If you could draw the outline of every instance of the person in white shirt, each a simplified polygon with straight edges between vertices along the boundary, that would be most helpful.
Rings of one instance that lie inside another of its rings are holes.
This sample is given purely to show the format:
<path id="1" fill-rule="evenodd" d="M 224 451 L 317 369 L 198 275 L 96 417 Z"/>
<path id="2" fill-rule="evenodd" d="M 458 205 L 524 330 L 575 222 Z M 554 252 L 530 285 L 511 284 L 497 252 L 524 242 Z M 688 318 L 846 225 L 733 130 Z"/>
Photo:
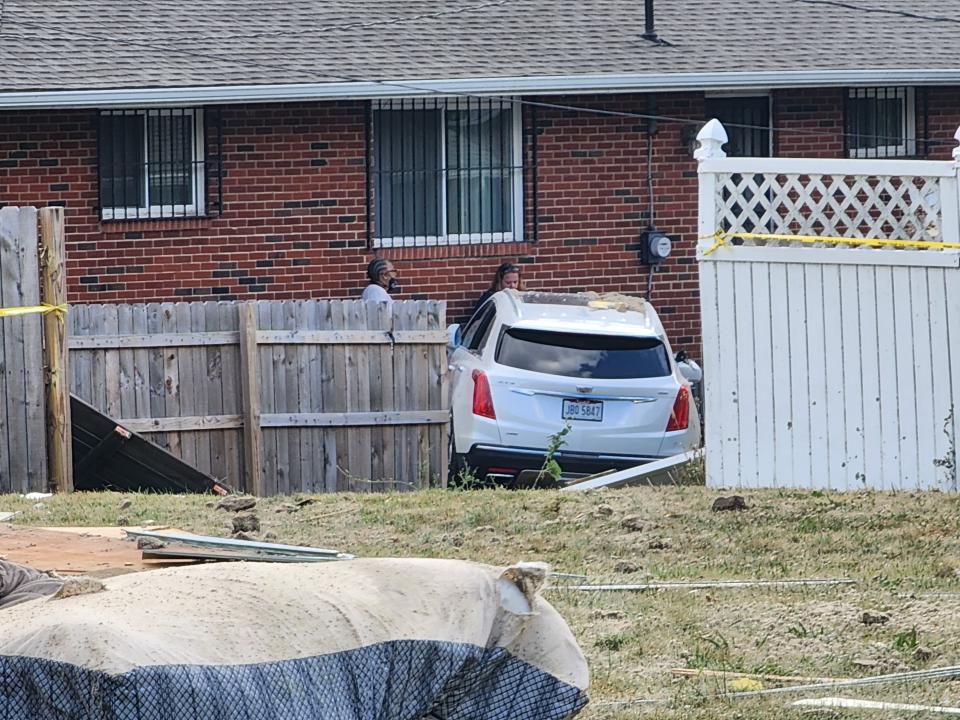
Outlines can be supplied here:
<path id="1" fill-rule="evenodd" d="M 367 271 L 369 283 L 362 293 L 361 299 L 369 301 L 393 303 L 390 293 L 398 290 L 397 272 L 391 262 L 384 258 L 376 257 L 368 264 Z"/>

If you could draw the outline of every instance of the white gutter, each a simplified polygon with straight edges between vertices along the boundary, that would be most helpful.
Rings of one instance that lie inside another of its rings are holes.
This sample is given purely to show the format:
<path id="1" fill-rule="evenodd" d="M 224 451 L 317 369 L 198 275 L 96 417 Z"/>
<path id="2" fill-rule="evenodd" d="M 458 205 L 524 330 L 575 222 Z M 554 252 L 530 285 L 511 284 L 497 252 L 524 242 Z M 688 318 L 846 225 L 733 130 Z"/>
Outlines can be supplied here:
<path id="1" fill-rule="evenodd" d="M 106 108 L 285 102 L 319 100 L 362 99 L 439 95 L 547 95 L 585 93 L 610 93 L 793 88 L 791 87 L 923 85 L 960 85 L 960 68 L 954 69 L 897 69 L 780 71 L 605 75 L 583 75 L 427 80 L 395 80 L 376 82 L 356 82 L 160 88 L 142 88 L 0 92 L 0 109 L 43 108 Z"/>

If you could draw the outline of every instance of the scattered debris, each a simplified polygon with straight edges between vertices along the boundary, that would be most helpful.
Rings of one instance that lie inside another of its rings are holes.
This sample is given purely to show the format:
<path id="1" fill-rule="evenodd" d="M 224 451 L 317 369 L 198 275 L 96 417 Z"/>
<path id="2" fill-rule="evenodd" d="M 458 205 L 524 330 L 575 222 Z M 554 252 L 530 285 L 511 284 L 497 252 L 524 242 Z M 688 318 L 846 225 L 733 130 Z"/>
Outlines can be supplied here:
<path id="1" fill-rule="evenodd" d="M 812 580 L 758 580 L 736 581 L 689 581 L 667 582 L 654 582 L 642 584 L 609 584 L 575 585 L 564 586 L 568 589 L 583 591 L 643 591 L 667 589 L 682 589 L 691 590 L 717 588 L 785 587 L 796 586 L 818 586 L 855 584 L 856 580 L 848 579 L 814 579 Z"/>
<path id="2" fill-rule="evenodd" d="M 121 500 L 118 506 L 118 510 L 126 510 L 132 506 L 132 500 L 128 498 Z"/>
<path id="3" fill-rule="evenodd" d="M 649 541 L 647 545 L 648 549 L 657 550 L 670 549 L 672 546 L 672 542 L 670 538 L 654 538 Z"/>
<path id="4" fill-rule="evenodd" d="M 867 610 L 862 613 L 861 620 L 862 624 L 867 625 L 886 624 L 890 619 L 890 615 L 884 612 Z"/>
<path id="5" fill-rule="evenodd" d="M 933 652 L 929 649 L 924 646 L 917 646 L 914 651 L 913 654 L 914 659 L 923 662 L 929 661 L 933 656 Z"/>
<path id="6" fill-rule="evenodd" d="M 256 538 L 243 531 L 235 532 L 231 535 L 231 539 L 253 542 L 257 541 Z"/>
<path id="7" fill-rule="evenodd" d="M 222 499 L 215 505 L 216 509 L 225 510 L 233 512 L 238 512 L 253 509 L 257 503 L 257 498 L 246 496 L 241 497 L 235 496 L 229 496 Z"/>
<path id="8" fill-rule="evenodd" d="M 329 560 L 350 560 L 355 556 L 334 550 L 272 543 L 249 540 L 240 540 L 188 534 L 180 532 L 155 532 L 131 529 L 126 532 L 132 538 L 152 538 L 166 543 L 166 547 L 159 550 L 144 551 L 144 557 L 157 558 L 185 558 L 194 557 L 198 559 L 238 559 L 268 561 L 290 561 L 295 558 L 302 562 Z M 243 557 L 224 557 L 225 552 L 218 553 L 215 558 L 205 555 L 214 555 L 218 551 L 230 551 L 235 555 L 242 555 Z"/>
<path id="9" fill-rule="evenodd" d="M 960 707 L 950 707 L 874 701 L 849 698 L 829 697 L 794 701 L 789 705 L 796 707 L 840 708 L 897 711 L 937 713 L 939 714 L 960 715 Z"/>
<path id="10" fill-rule="evenodd" d="M 638 515 L 628 515 L 621 519 L 620 525 L 625 529 L 632 532 L 643 531 L 643 519 Z"/>
<path id="11" fill-rule="evenodd" d="M 822 677 L 795 676 L 727 671 L 687 668 L 675 668 L 670 671 L 672 675 L 679 677 L 715 677 L 724 679 L 739 678 L 746 678 L 770 682 L 786 683 L 791 682 L 817 683 L 830 682 L 837 682 L 845 679 Z"/>
<path id="12" fill-rule="evenodd" d="M 711 508 L 713 512 L 728 511 L 739 511 L 749 509 L 743 497 L 738 495 L 734 495 L 729 497 L 719 497 L 714 500 Z"/>
<path id="13" fill-rule="evenodd" d="M 58 600 L 79 595 L 94 593 L 104 590 L 104 584 L 96 579 L 83 576 L 65 578 L 63 584 L 55 596 Z"/>
<path id="14" fill-rule="evenodd" d="M 623 560 L 616 563 L 614 567 L 614 571 L 620 573 L 629 574 L 637 572 L 642 568 L 637 562 Z"/>
<path id="15" fill-rule="evenodd" d="M 40 500 L 49 498 L 53 496 L 53 493 L 35 492 L 30 492 L 20 496 L 25 499 L 30 500 Z"/>
<path id="16" fill-rule="evenodd" d="M 150 550 L 159 549 L 165 547 L 166 543 L 155 538 L 143 537 L 137 539 L 137 548 L 143 550 Z"/>
<path id="17" fill-rule="evenodd" d="M 0 522 L 5 522 L 20 514 L 20 511 L 16 511 L 12 512 L 0 512 Z"/>
<path id="18" fill-rule="evenodd" d="M 613 508 L 610 505 L 602 504 L 595 508 L 591 514 L 593 517 L 598 519 L 612 516 L 614 512 Z"/>
<path id="19" fill-rule="evenodd" d="M 301 508 L 315 503 L 317 499 L 310 497 L 302 498 L 295 501 L 294 503 L 296 506 Z"/>
<path id="20" fill-rule="evenodd" d="M 687 465 L 700 459 L 703 453 L 703 449 L 696 449 L 687 452 L 612 473 L 606 472 L 579 479 L 573 483 L 561 488 L 561 492 L 581 491 L 605 487 L 615 488 L 636 485 L 653 485 L 678 484 Z"/>
<path id="21" fill-rule="evenodd" d="M 736 677 L 726 684 L 728 690 L 736 692 L 741 691 L 755 691 L 762 690 L 764 686 L 759 680 L 747 677 Z"/>
<path id="22" fill-rule="evenodd" d="M 615 611 L 596 609 L 591 612 L 591 617 L 602 619 L 624 619 L 626 616 L 624 612 L 620 611 Z"/>
<path id="23" fill-rule="evenodd" d="M 254 513 L 239 513 L 233 517 L 232 524 L 234 533 L 247 532 L 258 532 L 261 528 L 259 519 Z"/>
<path id="24" fill-rule="evenodd" d="M 285 512 L 289 514 L 301 511 L 300 510 L 300 507 L 294 504 L 290 503 L 284 503 L 275 509 L 275 512 L 278 513 Z"/>
<path id="25" fill-rule="evenodd" d="M 839 688 L 884 684 L 890 683 L 953 678 L 960 676 L 960 666 L 950 666 L 934 669 L 902 672 L 848 680 L 839 680 L 830 682 L 773 688 L 756 691 L 720 694 L 720 698 L 730 698 L 752 697 L 797 692 L 814 692 Z"/>

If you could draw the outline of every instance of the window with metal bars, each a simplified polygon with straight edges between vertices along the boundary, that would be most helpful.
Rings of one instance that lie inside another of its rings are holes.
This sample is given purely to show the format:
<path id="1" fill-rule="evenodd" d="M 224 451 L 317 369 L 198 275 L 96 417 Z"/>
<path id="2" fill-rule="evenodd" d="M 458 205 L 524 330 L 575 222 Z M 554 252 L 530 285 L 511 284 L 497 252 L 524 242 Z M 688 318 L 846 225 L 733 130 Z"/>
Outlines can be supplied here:
<path id="1" fill-rule="evenodd" d="M 387 100 L 371 102 L 368 119 L 368 182 L 367 223 L 369 244 L 379 248 L 507 242 L 523 239 L 524 154 L 520 111 L 511 101 L 499 99 L 447 98 L 420 100 Z"/>
<path id="2" fill-rule="evenodd" d="M 199 109 L 155 109 L 151 110 L 112 110 L 99 112 L 99 193 L 101 218 L 105 220 L 162 219 L 220 214 L 222 206 L 220 148 L 222 137 L 218 112 Z M 210 126 L 205 122 L 209 117 L 214 121 Z"/>
<path id="3" fill-rule="evenodd" d="M 918 155 L 918 115 L 924 138 L 926 134 L 926 113 L 925 94 L 916 92 L 913 87 L 877 87 L 873 88 L 849 88 L 845 95 L 845 143 L 847 156 L 865 158 L 909 157 Z"/>

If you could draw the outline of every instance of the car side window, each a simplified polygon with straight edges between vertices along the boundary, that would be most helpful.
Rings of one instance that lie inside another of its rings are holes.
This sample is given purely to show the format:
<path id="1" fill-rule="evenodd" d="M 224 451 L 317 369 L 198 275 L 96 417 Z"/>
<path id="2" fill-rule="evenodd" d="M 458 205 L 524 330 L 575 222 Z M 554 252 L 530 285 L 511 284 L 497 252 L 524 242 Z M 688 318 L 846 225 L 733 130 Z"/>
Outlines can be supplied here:
<path id="1" fill-rule="evenodd" d="M 489 332 L 490 327 L 492 326 L 495 315 L 495 303 L 489 302 L 478 314 L 465 333 L 463 341 L 463 345 L 469 350 L 476 351 L 481 347 Z"/>

